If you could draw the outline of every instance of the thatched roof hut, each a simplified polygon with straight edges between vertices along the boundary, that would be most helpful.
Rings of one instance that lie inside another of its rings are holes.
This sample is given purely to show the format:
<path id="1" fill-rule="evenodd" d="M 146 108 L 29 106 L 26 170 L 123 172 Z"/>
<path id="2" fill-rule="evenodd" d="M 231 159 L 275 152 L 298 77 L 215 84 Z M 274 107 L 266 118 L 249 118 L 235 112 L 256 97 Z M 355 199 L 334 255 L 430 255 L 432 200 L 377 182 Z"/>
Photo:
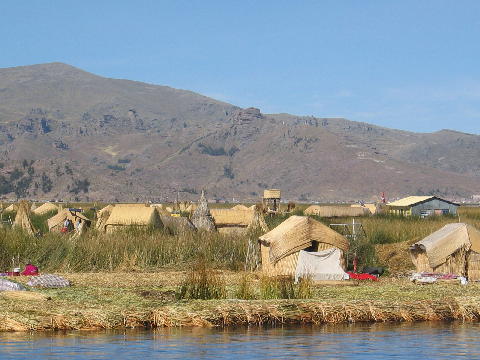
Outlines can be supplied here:
<path id="1" fill-rule="evenodd" d="M 242 204 L 238 204 L 234 206 L 230 209 L 233 210 L 243 210 L 241 211 L 251 210 L 250 208 Z"/>
<path id="2" fill-rule="evenodd" d="M 32 223 L 30 218 L 31 212 L 30 210 L 31 206 L 27 201 L 22 201 L 18 204 L 18 208 L 13 226 L 21 228 L 31 235 L 35 235 L 37 232 Z"/>
<path id="3" fill-rule="evenodd" d="M 475 280 L 480 279 L 480 268 L 477 263 L 480 251 L 480 232 L 471 225 L 463 223 L 450 223 L 410 247 L 410 252 L 412 261 L 416 267 L 417 272 L 431 272 L 453 274 L 461 276 L 468 276 L 470 280 Z M 470 267 L 469 260 L 472 262 Z"/>
<path id="4" fill-rule="evenodd" d="M 376 214 L 378 211 L 378 209 L 377 204 L 371 203 L 368 203 L 364 204 L 352 204 L 351 207 L 356 208 L 360 208 L 368 210 L 372 215 Z"/>
<path id="5" fill-rule="evenodd" d="M 195 231 L 196 229 L 195 227 L 189 219 L 185 217 L 177 217 L 169 215 L 159 215 L 165 228 L 169 231 L 174 234 L 182 233 L 188 231 Z"/>
<path id="6" fill-rule="evenodd" d="M 144 207 L 138 206 L 131 207 L 125 206 L 115 206 L 112 210 L 110 215 L 104 226 L 105 232 L 111 233 L 117 230 L 125 229 L 129 227 L 148 227 L 161 228 L 163 225 L 159 213 L 155 207 L 143 206 Z"/>
<path id="7" fill-rule="evenodd" d="M 57 211 L 59 210 L 58 206 L 52 203 L 48 202 L 41 205 L 35 209 L 33 211 L 34 214 L 38 215 L 42 215 L 46 214 L 50 212 Z"/>
<path id="8" fill-rule="evenodd" d="M 96 229 L 99 230 L 103 231 L 105 225 L 114 207 L 114 205 L 110 204 L 100 209 L 97 213 L 97 218 L 95 226 Z"/>
<path id="9" fill-rule="evenodd" d="M 220 209 L 211 209 L 210 212 L 215 222 L 216 228 L 223 227 L 247 227 L 251 222 L 253 218 L 253 211 L 249 210 Z"/>
<path id="10" fill-rule="evenodd" d="M 317 252 L 335 248 L 342 251 L 342 260 L 344 251 L 348 250 L 349 244 L 347 239 L 327 226 L 309 217 L 301 216 L 291 216 L 274 229 L 260 237 L 262 265 L 262 270 L 270 276 L 285 275 L 293 276 L 295 273 L 300 250 L 304 250 L 310 252 Z M 341 266 L 344 267 L 343 261 Z"/>
<path id="11" fill-rule="evenodd" d="M 246 207 L 237 207 L 239 208 L 225 209 L 211 209 L 210 211 L 215 223 L 215 225 L 218 231 L 228 233 L 233 232 L 244 231 L 248 229 L 262 229 L 265 233 L 268 229 L 262 212 L 258 207 L 253 210 Z"/>
<path id="12" fill-rule="evenodd" d="M 13 203 L 11 204 L 4 209 L 4 212 L 12 212 L 17 211 L 18 207 L 18 204 L 17 203 Z"/>
<path id="13" fill-rule="evenodd" d="M 193 203 L 191 204 L 187 207 L 185 211 L 191 213 L 193 213 L 197 207 L 197 204 Z"/>
<path id="14" fill-rule="evenodd" d="M 86 227 L 89 227 L 92 221 L 79 212 L 70 210 L 67 208 L 61 210 L 55 215 L 47 220 L 47 224 L 50 232 L 61 232 L 62 227 L 63 229 L 65 219 L 70 219 L 74 225 L 79 219 L 84 223 Z"/>
<path id="15" fill-rule="evenodd" d="M 215 224 L 209 209 L 207 201 L 203 189 L 201 195 L 201 196 L 198 202 L 198 206 L 194 211 L 192 217 L 192 223 L 198 230 L 202 230 L 211 231 L 215 230 Z"/>
<path id="16" fill-rule="evenodd" d="M 313 205 L 304 210 L 304 215 L 316 215 L 322 217 L 353 217 L 369 215 L 371 213 L 368 209 L 360 207 L 338 206 L 326 206 Z"/>

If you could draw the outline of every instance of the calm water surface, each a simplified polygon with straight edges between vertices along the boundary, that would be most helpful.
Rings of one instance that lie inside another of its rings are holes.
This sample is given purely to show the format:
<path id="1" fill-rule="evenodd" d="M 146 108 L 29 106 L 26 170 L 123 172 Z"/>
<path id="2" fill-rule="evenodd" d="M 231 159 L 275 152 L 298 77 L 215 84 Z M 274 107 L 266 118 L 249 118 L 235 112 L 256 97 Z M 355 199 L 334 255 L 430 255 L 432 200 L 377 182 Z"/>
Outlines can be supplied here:
<path id="1" fill-rule="evenodd" d="M 480 324 L 472 323 L 420 323 L 416 324 L 362 324 L 269 328 L 211 329 L 164 329 L 151 331 L 101 332 L 63 332 L 41 333 L 0 333 L 0 359 L 49 359 L 56 358 L 79 359 L 156 359 L 248 359 L 252 358 L 263 359 L 319 358 L 326 359 L 433 359 L 480 358 Z"/>

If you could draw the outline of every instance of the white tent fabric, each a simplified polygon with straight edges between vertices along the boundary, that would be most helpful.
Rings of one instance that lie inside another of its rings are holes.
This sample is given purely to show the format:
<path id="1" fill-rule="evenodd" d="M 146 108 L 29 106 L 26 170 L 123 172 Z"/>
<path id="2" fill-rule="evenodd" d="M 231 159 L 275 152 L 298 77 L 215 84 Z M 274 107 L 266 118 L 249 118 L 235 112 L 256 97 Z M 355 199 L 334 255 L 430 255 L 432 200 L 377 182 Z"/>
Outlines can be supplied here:
<path id="1" fill-rule="evenodd" d="M 0 279 L 0 291 L 17 291 L 19 290 L 23 291 L 27 289 L 22 285 L 5 279 Z"/>
<path id="2" fill-rule="evenodd" d="M 342 269 L 341 264 L 342 251 L 337 248 L 333 248 L 318 252 L 309 252 L 300 250 L 295 275 L 295 282 L 298 282 L 299 279 L 303 277 L 308 277 L 314 280 L 345 280 L 349 279 L 348 274 Z"/>

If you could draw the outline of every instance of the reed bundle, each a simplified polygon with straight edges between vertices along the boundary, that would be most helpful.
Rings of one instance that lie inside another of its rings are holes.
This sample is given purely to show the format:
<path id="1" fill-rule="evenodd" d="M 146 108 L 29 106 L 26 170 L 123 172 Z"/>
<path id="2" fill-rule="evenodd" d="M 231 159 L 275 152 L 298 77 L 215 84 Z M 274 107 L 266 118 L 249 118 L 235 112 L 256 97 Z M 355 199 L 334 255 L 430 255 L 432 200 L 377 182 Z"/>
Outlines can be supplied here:
<path id="1" fill-rule="evenodd" d="M 215 326 L 219 327 L 245 325 L 313 324 L 337 323 L 372 322 L 402 322 L 452 320 L 475 321 L 480 321 L 480 298 L 461 297 L 457 298 L 390 303 L 373 301 L 369 302 L 360 301 L 338 302 L 299 301 L 292 300 L 274 301 L 226 301 L 219 305 L 212 308 L 199 303 L 195 305 L 198 311 L 193 314 L 183 310 L 169 307 L 152 311 L 152 327 L 185 326 Z"/>

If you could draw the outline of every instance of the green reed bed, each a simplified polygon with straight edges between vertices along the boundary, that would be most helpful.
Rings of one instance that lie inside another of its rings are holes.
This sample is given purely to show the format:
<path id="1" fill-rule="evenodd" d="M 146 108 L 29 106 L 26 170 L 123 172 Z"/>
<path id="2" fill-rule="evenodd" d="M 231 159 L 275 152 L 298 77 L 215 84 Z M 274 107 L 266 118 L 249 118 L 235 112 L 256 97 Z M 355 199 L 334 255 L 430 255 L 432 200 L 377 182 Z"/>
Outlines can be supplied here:
<path id="1" fill-rule="evenodd" d="M 164 268 L 178 268 L 182 269 L 202 258 L 212 267 L 233 270 L 243 269 L 245 261 L 249 238 L 245 236 L 226 236 L 218 233 L 196 232 L 184 232 L 176 235 L 172 235 L 161 230 L 141 229 L 133 229 L 112 234 L 103 234 L 93 230 L 88 232 L 82 237 L 75 239 L 68 235 L 52 233 L 47 233 L 40 237 L 32 237 L 20 230 L 16 229 L 2 228 L 0 232 L 0 269 L 6 270 L 12 268 L 12 257 L 21 265 L 30 262 L 37 265 L 44 271 L 87 271 L 154 270 Z"/>

